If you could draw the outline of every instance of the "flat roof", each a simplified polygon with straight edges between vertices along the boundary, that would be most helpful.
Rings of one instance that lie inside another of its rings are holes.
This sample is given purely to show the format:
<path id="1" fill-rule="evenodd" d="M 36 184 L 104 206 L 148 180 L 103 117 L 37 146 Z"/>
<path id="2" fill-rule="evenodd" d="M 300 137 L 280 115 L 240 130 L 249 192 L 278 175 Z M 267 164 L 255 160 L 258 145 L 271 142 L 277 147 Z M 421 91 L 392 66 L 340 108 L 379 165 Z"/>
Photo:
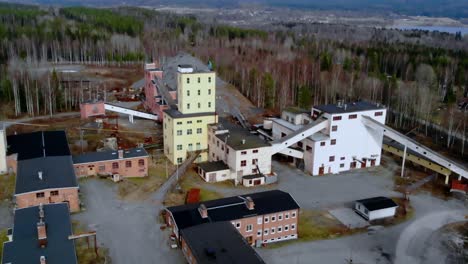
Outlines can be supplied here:
<path id="1" fill-rule="evenodd" d="M 398 203 L 397 205 L 392 199 L 386 197 L 380 196 L 379 197 L 375 197 L 359 200 L 355 201 L 364 205 L 369 211 L 373 211 L 387 208 L 398 207 Z"/>
<path id="2" fill-rule="evenodd" d="M 288 112 L 295 114 L 304 114 L 302 113 L 310 114 L 310 111 L 297 107 L 288 107 L 282 110 Z"/>
<path id="3" fill-rule="evenodd" d="M 186 242 L 191 252 L 197 263 L 216 263 L 223 264 L 227 263 L 238 264 L 242 264 L 246 263 L 250 264 L 265 263 L 252 247 L 248 244 L 242 236 L 230 222 L 217 222 L 213 223 L 208 223 L 188 228 L 181 231 L 181 235 Z"/>
<path id="4" fill-rule="evenodd" d="M 78 185 L 74 169 L 71 156 L 57 156 L 55 157 L 43 157 L 19 161 L 18 164 L 16 179 L 15 194 L 18 194 L 49 189 L 73 187 L 78 187 Z M 42 179 L 39 178 L 39 172 L 42 172 Z"/>
<path id="5" fill-rule="evenodd" d="M 267 191 L 235 196 L 191 204 L 169 207 L 166 209 L 172 213 L 174 220 L 179 230 L 204 223 L 211 222 L 229 221 L 246 217 L 261 215 L 296 209 L 301 208 L 289 193 L 279 190 L 270 190 L 272 191 Z M 208 212 L 208 218 L 202 218 L 198 210 L 200 204 L 204 204 L 207 208 Z M 255 205 L 253 210 L 246 209 L 245 198 L 249 196 L 251 197 Z"/>
<path id="6" fill-rule="evenodd" d="M 109 151 L 95 152 L 91 152 L 79 155 L 73 155 L 73 164 L 89 163 L 103 161 L 118 160 L 118 151 L 111 150 Z M 130 158 L 147 157 L 148 155 L 147 151 L 143 148 L 131 148 L 133 149 L 123 150 L 123 158 Z"/>
<path id="7" fill-rule="evenodd" d="M 348 113 L 373 110 L 386 109 L 384 106 L 370 102 L 364 101 L 358 101 L 354 102 L 348 103 L 343 103 L 342 107 L 337 105 L 339 104 L 331 104 L 314 106 L 313 109 L 314 108 L 327 113 L 332 114 Z"/>
<path id="8" fill-rule="evenodd" d="M 206 172 L 211 172 L 225 170 L 229 170 L 229 167 L 222 161 L 216 161 L 212 162 L 207 162 L 199 163 L 198 166 Z"/>
<path id="9" fill-rule="evenodd" d="M 215 115 L 217 114 L 214 112 L 206 112 L 198 113 L 184 114 L 179 111 L 176 109 L 171 108 L 169 109 L 164 110 L 164 112 L 173 118 L 184 118 L 197 117 Z"/>
<path id="10" fill-rule="evenodd" d="M 65 131 L 41 131 L 37 132 L 7 136 L 7 155 L 18 154 L 18 160 L 34 159 L 34 158 L 54 156 L 65 156 L 70 155 L 70 151 Z"/>
<path id="11" fill-rule="evenodd" d="M 228 133 L 214 135 L 223 142 L 226 142 L 226 144 L 235 150 L 242 150 L 258 148 L 266 147 L 271 146 L 266 140 L 262 139 L 256 135 L 252 134 L 248 130 L 238 127 L 230 127 L 226 129 L 228 129 Z"/>
<path id="12" fill-rule="evenodd" d="M 40 257 L 44 256 L 48 264 L 55 264 L 68 263 L 72 264 L 77 263 L 74 240 L 68 240 L 68 236 L 73 234 L 72 229 L 68 205 L 64 203 L 51 204 L 43 205 L 44 217 L 44 221 L 46 225 L 47 242 L 47 246 L 43 248 L 39 247 L 38 243 L 37 224 L 39 221 L 39 206 L 25 208 L 15 210 L 13 233 L 13 240 L 3 244 L 3 252 L 2 263 L 39 263 Z"/>

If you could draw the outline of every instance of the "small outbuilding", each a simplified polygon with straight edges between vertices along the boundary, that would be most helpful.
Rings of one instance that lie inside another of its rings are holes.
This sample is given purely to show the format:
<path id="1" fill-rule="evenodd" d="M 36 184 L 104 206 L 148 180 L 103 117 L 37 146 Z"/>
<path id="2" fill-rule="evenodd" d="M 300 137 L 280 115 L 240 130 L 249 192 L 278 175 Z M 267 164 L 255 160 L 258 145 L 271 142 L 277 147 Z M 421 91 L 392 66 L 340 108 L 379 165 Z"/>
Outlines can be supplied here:
<path id="1" fill-rule="evenodd" d="M 385 197 L 380 196 L 376 197 L 359 200 L 356 201 L 354 210 L 360 215 L 364 218 L 369 221 L 391 217 L 394 217 L 398 206 L 392 199 Z"/>

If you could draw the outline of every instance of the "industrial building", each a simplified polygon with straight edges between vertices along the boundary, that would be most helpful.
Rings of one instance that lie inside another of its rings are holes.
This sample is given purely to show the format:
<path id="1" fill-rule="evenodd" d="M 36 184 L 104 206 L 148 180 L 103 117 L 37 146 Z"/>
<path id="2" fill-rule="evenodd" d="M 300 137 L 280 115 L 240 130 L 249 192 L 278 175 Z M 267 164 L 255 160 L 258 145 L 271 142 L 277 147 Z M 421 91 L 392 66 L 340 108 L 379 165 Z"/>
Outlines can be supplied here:
<path id="1" fill-rule="evenodd" d="M 73 235 L 72 226 L 68 205 L 65 203 L 54 203 L 56 204 L 41 205 L 15 210 L 13 229 L 11 239 L 3 244 L 2 264 L 29 263 L 39 263 L 43 264 L 48 263 L 64 263 L 71 264 L 78 263 L 75 248 L 74 240 L 69 237 Z"/>
<path id="2" fill-rule="evenodd" d="M 124 177 L 143 177 L 148 176 L 149 156 L 144 148 L 134 148 L 126 150 L 92 152 L 73 156 L 74 169 L 77 177 L 84 177 L 100 175 L 118 175 Z"/>
<path id="3" fill-rule="evenodd" d="M 229 221 L 246 240 L 248 244 L 258 246 L 269 243 L 293 239 L 297 239 L 298 236 L 297 229 L 300 207 L 290 194 L 279 190 L 267 191 L 207 201 L 200 203 L 190 204 L 166 208 L 166 222 L 172 229 L 173 234 L 180 240 L 181 233 L 184 229 L 207 223 Z"/>
<path id="4" fill-rule="evenodd" d="M 385 197 L 379 196 L 381 197 L 376 197 L 359 200 L 355 202 L 355 206 L 354 210 L 360 215 L 366 219 L 366 220 L 371 221 L 385 218 L 394 217 L 396 213 L 398 206 L 392 199 Z"/>

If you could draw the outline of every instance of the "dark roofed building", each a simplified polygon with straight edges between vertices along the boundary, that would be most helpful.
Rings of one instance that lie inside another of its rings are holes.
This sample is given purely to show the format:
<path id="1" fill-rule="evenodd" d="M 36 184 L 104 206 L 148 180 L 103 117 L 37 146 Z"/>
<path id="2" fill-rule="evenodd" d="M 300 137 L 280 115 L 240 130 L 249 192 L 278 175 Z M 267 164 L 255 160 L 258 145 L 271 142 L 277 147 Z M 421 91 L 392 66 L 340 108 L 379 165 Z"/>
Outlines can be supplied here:
<path id="1" fill-rule="evenodd" d="M 385 109 L 385 107 L 381 105 L 365 101 L 358 101 L 349 103 L 331 104 L 314 106 L 314 109 L 316 109 L 326 113 L 333 114 L 349 113 L 354 112 L 367 111 L 374 110 Z"/>
<path id="2" fill-rule="evenodd" d="M 65 263 L 70 264 L 77 263 L 74 241 L 67 238 L 72 235 L 71 218 L 70 220 L 69 209 L 66 203 L 57 203 L 57 204 L 42 205 L 43 215 L 42 222 L 40 216 L 40 206 L 37 206 L 15 210 L 12 241 L 3 243 L 3 252 L 2 263 L 20 264 L 21 263 L 40 263 L 40 258 L 44 257 L 47 264 L 60 264 Z"/>
<path id="3" fill-rule="evenodd" d="M 73 156 L 73 164 L 89 163 L 101 161 L 109 161 L 119 159 L 119 151 L 103 151 L 101 152 L 92 152 Z M 123 156 L 120 158 L 127 159 L 142 157 L 148 157 L 147 151 L 143 148 L 134 148 L 122 151 Z"/>
<path id="4" fill-rule="evenodd" d="M 182 250 L 188 262 L 192 264 L 199 263 L 210 263 L 255 264 L 265 263 L 250 245 L 246 242 L 242 236 L 230 222 L 216 222 L 214 223 L 209 223 L 187 228 L 181 231 L 182 243 Z"/>
<path id="5" fill-rule="evenodd" d="M 7 137 L 7 155 L 17 154 L 17 161 L 42 157 L 57 156 L 70 156 L 70 151 L 65 131 L 39 131 L 41 132 L 25 133 L 26 134 L 11 135 Z"/>
<path id="6" fill-rule="evenodd" d="M 252 244 L 258 240 L 262 243 L 266 243 L 288 239 L 298 238 L 296 228 L 298 211 L 300 207 L 289 193 L 278 190 L 267 191 L 207 201 L 200 203 L 170 207 L 166 209 L 168 213 L 166 220 L 173 228 L 174 233 L 178 238 L 180 230 L 205 223 L 214 222 L 231 221 L 238 229 L 241 234 L 248 239 L 249 244 Z M 266 216 L 273 216 L 278 219 L 281 213 L 281 220 L 277 224 L 293 226 L 295 227 L 279 234 L 273 232 L 272 236 L 262 233 L 256 237 L 259 225 L 263 223 L 262 219 Z M 248 225 L 252 225 L 250 230 L 246 230 Z"/>
<path id="7" fill-rule="evenodd" d="M 241 150 L 257 148 L 266 147 L 270 146 L 270 144 L 256 135 L 252 134 L 247 130 L 241 128 L 235 127 L 230 127 L 228 133 L 216 134 L 216 137 L 222 141 L 222 142 L 226 142 L 227 145 L 231 147 L 235 150 Z"/>
<path id="8" fill-rule="evenodd" d="M 368 199 L 357 200 L 355 204 L 355 211 L 366 219 L 370 221 L 385 218 L 392 217 L 395 215 L 398 204 L 391 199 L 386 197 L 378 196 L 380 197 L 366 198 Z"/>

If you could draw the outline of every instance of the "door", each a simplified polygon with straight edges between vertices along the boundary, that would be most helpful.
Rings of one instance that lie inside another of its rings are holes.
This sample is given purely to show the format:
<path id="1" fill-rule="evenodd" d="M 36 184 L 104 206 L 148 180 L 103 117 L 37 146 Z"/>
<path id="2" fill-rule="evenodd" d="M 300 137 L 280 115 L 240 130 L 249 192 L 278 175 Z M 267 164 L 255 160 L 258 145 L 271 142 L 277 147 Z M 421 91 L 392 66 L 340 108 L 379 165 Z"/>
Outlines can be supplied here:
<path id="1" fill-rule="evenodd" d="M 350 167 L 351 169 L 355 169 L 357 164 L 356 163 L 354 160 L 352 163 L 351 161 Z"/>
<path id="2" fill-rule="evenodd" d="M 362 164 L 361 167 L 362 168 L 368 167 L 367 166 L 367 161 L 368 160 L 364 159 Z"/>
<path id="3" fill-rule="evenodd" d="M 209 176 L 209 181 L 212 182 L 216 182 L 216 173 L 210 173 Z"/>
<path id="4" fill-rule="evenodd" d="M 319 175 L 323 175 L 324 174 L 324 170 L 325 170 L 324 166 L 320 166 L 322 167 L 319 167 Z"/>
<path id="5" fill-rule="evenodd" d="M 375 160 L 371 160 L 370 166 L 375 166 Z"/>
<path id="6" fill-rule="evenodd" d="M 261 180 L 259 178 L 258 180 L 254 180 L 254 185 L 260 185 L 261 184 Z"/>
<path id="7" fill-rule="evenodd" d="M 246 239 L 249 245 L 252 245 L 253 243 L 253 236 L 249 236 L 247 237 L 246 238 Z"/>

